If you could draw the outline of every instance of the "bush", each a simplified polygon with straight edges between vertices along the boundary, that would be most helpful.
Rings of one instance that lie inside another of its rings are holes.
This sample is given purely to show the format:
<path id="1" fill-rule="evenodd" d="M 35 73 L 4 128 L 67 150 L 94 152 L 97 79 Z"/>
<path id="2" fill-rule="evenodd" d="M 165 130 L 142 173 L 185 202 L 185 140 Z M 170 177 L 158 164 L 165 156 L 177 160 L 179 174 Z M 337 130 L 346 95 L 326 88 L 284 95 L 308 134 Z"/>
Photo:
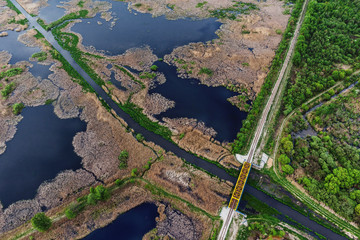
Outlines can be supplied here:
<path id="1" fill-rule="evenodd" d="M 6 85 L 4 89 L 1 90 L 1 93 L 2 97 L 6 98 L 15 88 L 15 84 L 13 83 L 9 83 L 11 84 Z"/>
<path id="2" fill-rule="evenodd" d="M 141 133 L 137 133 L 139 134 L 136 134 L 136 137 L 137 141 L 141 142 L 144 141 L 144 138 L 142 134 Z"/>
<path id="3" fill-rule="evenodd" d="M 199 74 L 206 74 L 210 76 L 214 75 L 213 74 L 213 71 L 211 69 L 204 67 L 200 69 Z"/>
<path id="4" fill-rule="evenodd" d="M 71 209 L 66 209 L 65 214 L 68 219 L 72 219 L 76 217 L 78 215 Z"/>
<path id="5" fill-rule="evenodd" d="M 149 68 L 153 71 L 157 71 L 158 70 L 158 66 L 157 65 L 153 65 Z"/>
<path id="6" fill-rule="evenodd" d="M 23 103 L 15 103 L 13 106 L 13 113 L 16 115 L 20 114 L 23 108 L 25 107 Z"/>
<path id="7" fill-rule="evenodd" d="M 45 214 L 41 212 L 42 213 L 38 213 L 31 219 L 31 223 L 34 228 L 40 232 L 44 232 L 48 230 L 51 226 L 51 219 L 45 215 Z"/>
<path id="8" fill-rule="evenodd" d="M 118 157 L 119 161 L 120 161 L 119 163 L 119 167 L 120 169 L 124 169 L 127 168 L 127 164 L 128 158 L 129 156 L 127 151 L 125 150 L 123 150 Z"/>
<path id="9" fill-rule="evenodd" d="M 131 174 L 132 177 L 136 177 L 138 174 L 138 172 L 137 168 L 133 168 L 135 169 L 132 169 Z"/>

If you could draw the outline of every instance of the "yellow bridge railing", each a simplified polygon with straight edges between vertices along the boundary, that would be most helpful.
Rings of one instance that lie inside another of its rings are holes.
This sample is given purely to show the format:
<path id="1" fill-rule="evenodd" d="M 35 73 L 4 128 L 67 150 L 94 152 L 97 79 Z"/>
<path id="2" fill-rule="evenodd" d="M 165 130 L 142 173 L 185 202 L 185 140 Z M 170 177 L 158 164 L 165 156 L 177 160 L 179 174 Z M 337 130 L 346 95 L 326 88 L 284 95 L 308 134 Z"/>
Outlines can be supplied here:
<path id="1" fill-rule="evenodd" d="M 229 205 L 229 208 L 236 210 L 239 204 L 248 176 L 251 168 L 251 163 L 245 162 L 244 162 L 239 176 L 232 195 Z"/>

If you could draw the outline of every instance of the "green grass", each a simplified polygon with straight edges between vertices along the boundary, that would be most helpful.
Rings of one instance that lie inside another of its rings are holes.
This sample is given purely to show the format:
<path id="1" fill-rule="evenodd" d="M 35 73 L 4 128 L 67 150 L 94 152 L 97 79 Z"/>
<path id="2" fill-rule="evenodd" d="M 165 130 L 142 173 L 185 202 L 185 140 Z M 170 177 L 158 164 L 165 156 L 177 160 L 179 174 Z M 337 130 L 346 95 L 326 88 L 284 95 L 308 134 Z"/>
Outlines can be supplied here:
<path id="1" fill-rule="evenodd" d="M 5 88 L 1 90 L 1 94 L 3 98 L 7 98 L 15 89 L 16 88 L 15 83 L 14 84 L 13 82 L 9 84 L 4 87 Z"/>
<path id="2" fill-rule="evenodd" d="M 36 34 L 33 36 L 37 39 L 41 39 L 45 37 L 36 29 L 35 29 L 37 33 L 38 34 Z"/>
<path id="3" fill-rule="evenodd" d="M 137 122 L 142 126 L 150 131 L 154 132 L 155 133 L 172 142 L 171 138 L 172 134 L 170 130 L 168 128 L 161 125 L 157 122 L 152 121 L 143 113 L 143 109 L 142 109 L 133 103 L 129 101 L 122 105 L 120 104 L 118 106 Z"/>
<path id="4" fill-rule="evenodd" d="M 205 74 L 209 76 L 212 76 L 213 75 L 213 71 L 211 69 L 204 67 L 202 67 L 199 72 L 199 74 Z"/>
<path id="5" fill-rule="evenodd" d="M 47 53 L 45 52 L 40 52 L 32 54 L 31 58 L 32 56 L 32 58 L 36 58 L 38 62 L 39 61 L 40 62 L 46 60 L 47 58 Z"/>
<path id="6" fill-rule="evenodd" d="M 145 72 L 141 72 L 139 75 L 140 78 L 143 79 L 152 79 L 156 77 L 156 73 L 153 72 L 151 73 L 144 71 Z"/>
<path id="7" fill-rule="evenodd" d="M 7 5 L 10 9 L 15 11 L 17 14 L 21 14 L 21 13 L 10 0 L 6 0 Z"/>
<path id="8" fill-rule="evenodd" d="M 256 10 L 260 9 L 255 4 L 251 3 L 245 3 L 238 1 L 236 2 L 234 2 L 233 6 L 226 8 L 222 8 L 213 10 L 209 10 L 210 15 L 213 17 L 215 17 L 221 19 L 226 19 L 235 20 L 239 14 L 249 14 L 251 10 Z"/>
<path id="9" fill-rule="evenodd" d="M 80 7 L 83 8 L 84 7 L 84 3 L 86 3 L 82 0 L 81 0 L 76 4 Z"/>
<path id="10" fill-rule="evenodd" d="M 1 72 L 0 75 L 0 79 L 4 78 L 5 77 L 12 77 L 20 74 L 24 71 L 23 70 L 22 68 L 13 68 L 8 70 L 4 72 Z"/>
<path id="11" fill-rule="evenodd" d="M 203 1 L 205 2 L 201 2 L 196 5 L 196 8 L 202 8 L 206 3 L 207 5 L 207 1 Z"/>
<path id="12" fill-rule="evenodd" d="M 84 18 L 86 18 L 88 13 L 88 10 L 80 10 L 80 11 L 68 14 L 57 20 L 47 25 L 45 23 L 43 19 L 39 18 L 38 17 L 37 21 L 46 31 L 48 31 L 57 26 L 63 23 L 68 20 Z"/>

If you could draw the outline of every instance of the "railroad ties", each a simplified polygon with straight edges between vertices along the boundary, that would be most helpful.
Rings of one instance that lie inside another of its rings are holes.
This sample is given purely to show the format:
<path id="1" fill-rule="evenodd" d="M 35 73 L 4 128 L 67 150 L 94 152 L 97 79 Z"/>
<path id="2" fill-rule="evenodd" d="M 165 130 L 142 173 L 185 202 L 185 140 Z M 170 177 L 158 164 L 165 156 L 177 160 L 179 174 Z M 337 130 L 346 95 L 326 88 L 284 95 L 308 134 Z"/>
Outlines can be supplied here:
<path id="1" fill-rule="evenodd" d="M 243 191 L 251 168 L 251 163 L 245 162 L 244 163 L 239 176 L 232 195 L 229 205 L 229 209 L 230 208 L 234 210 L 237 210 Z"/>

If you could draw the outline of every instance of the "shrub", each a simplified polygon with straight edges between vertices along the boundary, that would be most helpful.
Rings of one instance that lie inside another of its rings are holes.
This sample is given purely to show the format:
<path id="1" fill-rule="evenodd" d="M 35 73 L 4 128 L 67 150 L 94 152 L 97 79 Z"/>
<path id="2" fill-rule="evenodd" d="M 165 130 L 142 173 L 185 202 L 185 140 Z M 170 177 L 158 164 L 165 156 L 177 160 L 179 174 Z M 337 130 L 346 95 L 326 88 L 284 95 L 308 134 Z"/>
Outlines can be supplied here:
<path id="1" fill-rule="evenodd" d="M 157 71 L 158 70 L 158 66 L 157 65 L 153 65 L 149 68 L 153 71 Z"/>
<path id="2" fill-rule="evenodd" d="M 1 90 L 1 94 L 5 99 L 15 88 L 15 84 L 13 83 L 11 83 L 7 85 L 6 84 L 5 88 Z"/>
<path id="3" fill-rule="evenodd" d="M 23 108 L 25 107 L 23 103 L 15 103 L 13 106 L 13 113 L 16 115 L 20 114 Z"/>
<path id="4" fill-rule="evenodd" d="M 72 219 L 76 217 L 77 215 L 73 210 L 69 208 L 70 209 L 66 209 L 65 214 L 68 219 Z"/>
<path id="5" fill-rule="evenodd" d="M 38 213 L 31 219 L 31 223 L 34 228 L 40 232 L 44 232 L 48 230 L 51 226 L 51 219 L 45 215 L 45 214 L 41 212 L 42 213 Z"/>
<path id="6" fill-rule="evenodd" d="M 124 169 L 127 168 L 127 164 L 128 158 L 129 156 L 127 151 L 125 150 L 123 150 L 118 157 L 119 161 L 120 161 L 119 163 L 119 167 L 120 169 Z"/>
<path id="7" fill-rule="evenodd" d="M 200 69 L 199 74 L 206 74 L 210 76 L 214 75 L 213 74 L 213 71 L 211 69 L 204 67 Z"/>
<path id="8" fill-rule="evenodd" d="M 135 169 L 132 169 L 131 174 L 132 177 L 136 177 L 138 174 L 138 172 L 137 168 L 133 168 Z"/>
<path id="9" fill-rule="evenodd" d="M 138 133 L 137 135 L 136 133 L 136 137 L 137 141 L 141 142 L 144 141 L 144 137 L 141 133 Z"/>

